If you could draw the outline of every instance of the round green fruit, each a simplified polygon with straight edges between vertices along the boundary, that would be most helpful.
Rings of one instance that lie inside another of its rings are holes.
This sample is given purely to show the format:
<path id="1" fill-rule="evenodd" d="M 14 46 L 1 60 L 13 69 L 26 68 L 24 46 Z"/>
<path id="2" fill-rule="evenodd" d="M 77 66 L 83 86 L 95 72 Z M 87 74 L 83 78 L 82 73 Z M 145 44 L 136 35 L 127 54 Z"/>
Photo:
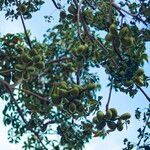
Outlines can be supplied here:
<path id="1" fill-rule="evenodd" d="M 137 77 L 138 76 L 142 76 L 144 74 L 144 70 L 141 68 L 139 68 L 136 72 Z"/>
<path id="2" fill-rule="evenodd" d="M 65 11 L 61 11 L 60 13 L 60 17 L 61 19 L 65 19 L 66 17 L 67 16 Z"/>
<path id="3" fill-rule="evenodd" d="M 122 131 L 123 129 L 123 124 L 121 120 L 118 120 L 117 125 L 117 129 L 118 131 Z"/>
<path id="4" fill-rule="evenodd" d="M 70 95 L 74 96 L 78 96 L 79 94 L 79 88 L 77 87 L 73 87 L 70 92 Z"/>
<path id="5" fill-rule="evenodd" d="M 99 122 L 96 126 L 97 129 L 100 130 L 101 130 L 105 127 L 106 123 L 105 121 L 101 121 L 103 122 Z"/>
<path id="6" fill-rule="evenodd" d="M 35 73 L 35 69 L 36 71 L 35 67 L 31 66 L 30 66 L 26 68 L 27 72 L 29 72 L 29 74 L 31 74 Z"/>
<path id="7" fill-rule="evenodd" d="M 41 62 L 36 63 L 35 65 L 37 69 L 43 69 L 45 65 L 44 62 L 41 61 Z"/>
<path id="8" fill-rule="evenodd" d="M 24 66 L 20 64 L 16 64 L 15 67 L 16 70 L 19 71 L 23 71 L 24 70 Z"/>
<path id="9" fill-rule="evenodd" d="M 39 55 L 37 55 L 33 57 L 33 61 L 36 63 L 40 62 L 42 59 L 43 58 Z"/>
<path id="10" fill-rule="evenodd" d="M 76 14 L 77 12 L 77 10 L 76 10 L 74 5 L 72 3 L 68 8 L 68 12 L 72 14 Z"/>
<path id="11" fill-rule="evenodd" d="M 105 115 L 105 119 L 108 120 L 110 120 L 112 118 L 112 114 L 111 110 L 107 110 Z"/>
<path id="12" fill-rule="evenodd" d="M 109 32 L 114 36 L 116 36 L 118 34 L 117 30 L 117 26 L 115 24 L 111 24 L 111 26 L 109 28 Z"/>
<path id="13" fill-rule="evenodd" d="M 115 119 L 118 115 L 118 113 L 116 109 L 115 108 L 111 108 L 109 109 L 112 113 L 112 118 L 110 119 Z"/>
<path id="14" fill-rule="evenodd" d="M 129 34 L 129 30 L 128 27 L 124 27 L 120 30 L 119 35 L 121 38 L 127 36 Z"/>
<path id="15" fill-rule="evenodd" d="M 107 124 L 108 128 L 112 129 L 110 130 L 115 130 L 117 126 L 115 122 L 111 121 L 108 121 Z"/>
<path id="16" fill-rule="evenodd" d="M 104 113 L 102 111 L 98 111 L 97 114 L 97 118 L 100 123 L 102 121 L 104 117 Z"/>
<path id="17" fill-rule="evenodd" d="M 22 4 L 19 6 L 19 10 L 23 13 L 25 13 L 27 10 L 27 6 L 24 4 Z"/>
<path id="18" fill-rule="evenodd" d="M 124 113 L 124 114 L 120 116 L 120 119 L 125 120 L 132 118 L 131 117 L 130 113 L 126 112 L 128 113 Z"/>
<path id="19" fill-rule="evenodd" d="M 93 117 L 92 121 L 94 122 L 92 123 L 98 124 L 99 122 L 97 117 L 95 117 L 97 116 Z"/>
<path id="20" fill-rule="evenodd" d="M 22 61 L 25 63 L 29 63 L 31 60 L 31 59 L 28 54 L 24 53 L 22 53 L 21 56 Z"/>

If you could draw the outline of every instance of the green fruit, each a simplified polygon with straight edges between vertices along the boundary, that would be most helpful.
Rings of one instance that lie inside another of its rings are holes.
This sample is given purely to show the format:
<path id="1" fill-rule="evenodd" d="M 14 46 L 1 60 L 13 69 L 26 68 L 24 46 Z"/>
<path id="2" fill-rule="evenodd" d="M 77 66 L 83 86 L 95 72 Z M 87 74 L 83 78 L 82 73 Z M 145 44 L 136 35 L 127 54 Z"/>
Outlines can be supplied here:
<path id="1" fill-rule="evenodd" d="M 27 6 L 24 4 L 22 4 L 19 6 L 19 10 L 23 13 L 25 13 L 27 10 Z"/>
<path id="2" fill-rule="evenodd" d="M 59 89 L 58 92 L 61 97 L 64 97 L 68 95 L 68 91 L 64 89 Z"/>
<path id="3" fill-rule="evenodd" d="M 112 40 L 112 34 L 108 33 L 105 37 L 106 42 L 111 42 Z"/>
<path id="4" fill-rule="evenodd" d="M 25 80 L 29 80 L 30 78 L 29 72 L 28 74 L 27 72 L 23 74 L 23 79 Z"/>
<path id="5" fill-rule="evenodd" d="M 134 43 L 134 38 L 132 37 L 124 37 L 121 41 L 124 46 L 129 47 L 133 45 Z"/>
<path id="6" fill-rule="evenodd" d="M 74 113 L 76 110 L 76 105 L 74 103 L 70 103 L 69 107 L 69 111 L 70 113 Z"/>
<path id="7" fill-rule="evenodd" d="M 79 106 L 78 104 L 77 110 L 79 113 L 83 113 L 84 111 L 84 107 L 81 103 Z"/>
<path id="8" fill-rule="evenodd" d="M 61 19 L 65 19 L 66 17 L 66 12 L 65 11 L 61 11 L 60 13 L 60 17 Z"/>
<path id="9" fill-rule="evenodd" d="M 43 58 L 39 55 L 35 55 L 37 56 L 33 57 L 33 61 L 36 63 L 40 62 L 42 59 Z"/>
<path id="10" fill-rule="evenodd" d="M 110 120 L 112 118 L 112 114 L 111 110 L 107 110 L 105 115 L 105 119 L 108 120 Z"/>
<path id="11" fill-rule="evenodd" d="M 134 80 L 137 85 L 142 86 L 144 85 L 144 83 L 143 79 L 139 76 L 140 77 L 135 77 Z"/>
<path id="12" fill-rule="evenodd" d="M 122 131 L 123 129 L 123 124 L 121 120 L 118 120 L 117 125 L 117 129 L 118 131 Z"/>
<path id="13" fill-rule="evenodd" d="M 38 55 L 38 51 L 35 49 L 33 49 L 29 51 L 30 56 L 31 56 L 35 57 L 33 56 Z"/>
<path id="14" fill-rule="evenodd" d="M 36 68 L 41 69 L 43 69 L 45 65 L 44 62 L 40 61 L 42 62 L 39 62 L 35 64 Z"/>
<path id="15" fill-rule="evenodd" d="M 36 69 L 34 68 L 36 67 L 30 66 L 26 68 L 27 72 L 29 72 L 29 74 L 31 74 L 35 73 Z"/>
<path id="16" fill-rule="evenodd" d="M 109 28 L 109 32 L 114 36 L 118 35 L 117 28 L 118 27 L 114 24 L 112 24 Z"/>
<path id="17" fill-rule="evenodd" d="M 136 72 L 137 77 L 138 76 L 142 76 L 144 74 L 144 70 L 141 68 L 139 68 Z"/>
<path id="18" fill-rule="evenodd" d="M 22 53 L 21 56 L 22 61 L 25 63 L 29 63 L 31 60 L 31 59 L 28 54 L 24 53 Z"/>
<path id="19" fill-rule="evenodd" d="M 78 96 L 79 94 L 79 88 L 77 87 L 73 87 L 70 92 L 71 95 L 74 96 Z"/>
<path id="20" fill-rule="evenodd" d="M 131 86 L 133 83 L 133 81 L 132 80 L 129 80 L 125 81 L 124 85 L 127 87 Z"/>
<path id="21" fill-rule="evenodd" d="M 77 10 L 76 10 L 74 5 L 72 3 L 68 8 L 68 12 L 72 14 L 76 14 L 77 12 Z"/>
<path id="22" fill-rule="evenodd" d="M 98 130 L 101 130 L 105 127 L 106 123 L 107 122 L 103 121 L 99 123 L 98 123 L 96 127 Z"/>
<path id="23" fill-rule="evenodd" d="M 99 122 L 97 117 L 95 117 L 97 116 L 93 117 L 92 121 L 94 122 L 92 123 L 98 124 Z"/>
<path id="24" fill-rule="evenodd" d="M 108 128 L 112 129 L 110 130 L 115 130 L 117 126 L 115 122 L 109 121 L 107 123 Z"/>
<path id="25" fill-rule="evenodd" d="M 121 118 L 119 119 L 126 120 L 131 118 L 131 117 L 130 113 L 125 113 L 119 117 Z"/>
<path id="26" fill-rule="evenodd" d="M 95 83 L 89 83 L 86 87 L 87 90 L 93 90 L 98 87 L 97 86 Z"/>
<path id="27" fill-rule="evenodd" d="M 127 36 L 129 34 L 129 30 L 128 27 L 124 27 L 120 30 L 119 35 L 121 38 Z"/>
<path id="28" fill-rule="evenodd" d="M 112 118 L 110 119 L 115 119 L 117 117 L 118 113 L 116 109 L 115 108 L 111 108 L 109 109 L 112 113 Z"/>
<path id="29" fill-rule="evenodd" d="M 104 113 L 102 111 L 98 111 L 97 114 L 97 118 L 100 123 L 102 121 L 104 117 Z"/>
<path id="30" fill-rule="evenodd" d="M 23 71 L 25 69 L 23 65 L 19 64 L 16 64 L 15 67 L 16 70 L 19 71 Z"/>

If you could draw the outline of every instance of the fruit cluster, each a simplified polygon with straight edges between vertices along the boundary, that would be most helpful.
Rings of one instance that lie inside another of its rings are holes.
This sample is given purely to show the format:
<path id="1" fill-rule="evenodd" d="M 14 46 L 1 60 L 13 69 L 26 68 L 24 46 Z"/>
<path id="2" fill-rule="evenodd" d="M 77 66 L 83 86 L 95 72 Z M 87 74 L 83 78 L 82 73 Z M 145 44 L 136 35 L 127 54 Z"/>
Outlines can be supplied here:
<path id="1" fill-rule="evenodd" d="M 115 108 L 111 108 L 107 110 L 105 114 L 101 111 L 98 111 L 96 116 L 93 117 L 93 123 L 97 126 L 94 126 L 98 129 L 96 130 L 100 130 L 104 129 L 104 128 L 106 125 L 107 123 L 107 127 L 111 130 L 113 131 L 114 130 L 117 128 L 118 131 L 122 131 L 123 130 L 123 126 L 124 122 L 122 121 L 127 121 L 131 117 L 130 113 L 125 113 L 120 116 L 118 116 L 118 113 L 116 109 Z"/>
<path id="2" fill-rule="evenodd" d="M 44 64 L 42 56 L 37 50 L 34 49 L 28 52 L 22 51 L 18 58 L 19 62 L 19 63 L 15 65 L 15 67 L 16 71 L 14 76 L 14 80 L 21 80 L 19 79 L 27 80 L 31 79 L 31 77 L 37 73 L 42 69 L 44 68 Z"/>

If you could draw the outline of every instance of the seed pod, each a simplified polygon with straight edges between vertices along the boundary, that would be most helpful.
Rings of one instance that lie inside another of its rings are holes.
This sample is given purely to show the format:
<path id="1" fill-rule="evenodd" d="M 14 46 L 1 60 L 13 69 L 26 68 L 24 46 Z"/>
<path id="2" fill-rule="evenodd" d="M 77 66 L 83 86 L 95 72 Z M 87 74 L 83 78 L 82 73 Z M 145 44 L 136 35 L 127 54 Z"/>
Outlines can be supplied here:
<path id="1" fill-rule="evenodd" d="M 118 114 L 117 110 L 115 108 L 111 108 L 108 110 L 111 110 L 112 114 L 112 119 L 111 117 L 112 120 L 116 118 Z"/>
<path id="2" fill-rule="evenodd" d="M 108 33 L 105 37 L 106 42 L 111 42 L 112 40 L 112 34 Z"/>
<path id="3" fill-rule="evenodd" d="M 69 107 L 69 111 L 70 113 L 74 113 L 76 110 L 76 105 L 74 103 L 70 103 Z"/>
<path id="4" fill-rule="evenodd" d="M 117 129 L 118 131 L 122 131 L 123 129 L 123 124 L 121 120 L 118 120 L 117 125 Z"/>
<path id="5" fill-rule="evenodd" d="M 105 119 L 108 120 L 110 120 L 112 118 L 112 114 L 111 110 L 107 110 L 105 115 Z"/>
<path id="6" fill-rule="evenodd" d="M 94 122 L 92 123 L 98 124 L 99 122 L 97 117 L 95 117 L 97 116 L 93 117 L 92 121 Z"/>
<path id="7" fill-rule="evenodd" d="M 39 55 L 37 55 L 33 57 L 33 61 L 36 63 L 40 62 L 42 59 L 43 58 Z"/>
<path id="8" fill-rule="evenodd" d="M 35 67 L 39 69 L 43 69 L 45 65 L 44 62 L 42 62 L 42 61 L 37 63 L 36 62 Z"/>
<path id="9" fill-rule="evenodd" d="M 26 68 L 27 72 L 29 72 L 29 74 L 31 74 L 35 73 L 35 69 L 36 71 L 35 67 L 31 66 L 30 66 Z"/>
<path id="10" fill-rule="evenodd" d="M 67 16 L 65 11 L 61 11 L 60 13 L 60 17 L 61 19 L 65 19 L 66 17 Z"/>
<path id="11" fill-rule="evenodd" d="M 117 28 L 118 27 L 114 24 L 111 24 L 110 28 L 109 26 L 109 32 L 114 36 L 118 35 Z"/>
<path id="12" fill-rule="evenodd" d="M 27 6 L 24 4 L 22 4 L 19 6 L 19 10 L 23 13 L 25 13 L 27 10 Z"/>
<path id="13" fill-rule="evenodd" d="M 129 30 L 128 27 L 124 27 L 120 30 L 119 35 L 121 38 L 127 36 L 129 34 Z"/>
<path id="14" fill-rule="evenodd" d="M 139 68 L 136 72 L 137 77 L 138 76 L 142 76 L 144 74 L 144 70 L 141 68 Z"/>
<path id="15" fill-rule="evenodd" d="M 74 96 L 78 96 L 79 94 L 79 88 L 77 87 L 73 87 L 70 91 L 70 95 Z"/>
<path id="16" fill-rule="evenodd" d="M 97 118 L 100 123 L 102 121 L 104 117 L 104 113 L 102 111 L 98 111 L 97 114 Z"/>
<path id="17" fill-rule="evenodd" d="M 101 121 L 103 122 L 99 122 L 96 127 L 98 130 L 101 130 L 105 127 L 106 123 L 105 121 Z"/>
<path id="18" fill-rule="evenodd" d="M 77 12 L 77 11 L 74 5 L 72 3 L 68 8 L 68 12 L 72 14 L 76 14 Z"/>
<path id="19" fill-rule="evenodd" d="M 126 120 L 131 118 L 131 117 L 130 113 L 125 113 L 119 117 L 121 118 L 119 119 Z"/>
<path id="20" fill-rule="evenodd" d="M 23 65 L 19 64 L 16 64 L 15 67 L 16 70 L 19 71 L 23 71 L 25 69 Z"/>
<path id="21" fill-rule="evenodd" d="M 25 63 L 29 63 L 31 60 L 31 59 L 28 54 L 24 53 L 22 53 L 21 56 L 22 61 Z"/>
<path id="22" fill-rule="evenodd" d="M 111 128 L 109 129 L 115 130 L 117 126 L 115 122 L 111 121 L 108 121 L 107 124 L 108 128 Z"/>

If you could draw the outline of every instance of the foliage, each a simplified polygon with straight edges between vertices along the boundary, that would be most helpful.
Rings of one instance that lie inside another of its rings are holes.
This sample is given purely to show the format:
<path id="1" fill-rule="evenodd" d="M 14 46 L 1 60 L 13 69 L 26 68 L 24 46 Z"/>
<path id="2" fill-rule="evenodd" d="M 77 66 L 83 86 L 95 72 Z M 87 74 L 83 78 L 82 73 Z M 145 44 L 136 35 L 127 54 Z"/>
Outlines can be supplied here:
<path id="1" fill-rule="evenodd" d="M 99 136 L 104 138 L 107 134 L 116 130 L 121 131 L 130 123 L 130 113 L 119 114 L 115 108 L 109 108 L 109 103 L 111 99 L 111 95 L 112 89 L 129 94 L 130 97 L 134 97 L 140 90 L 150 103 L 150 97 L 144 92 L 143 87 L 148 87 L 150 78 L 144 73 L 143 66 L 145 61 L 148 61 L 145 44 L 150 40 L 150 32 L 147 27 L 150 21 L 149 10 L 149 0 L 140 0 L 137 2 L 128 1 L 116 3 L 111 0 L 83 0 L 79 1 L 75 0 L 66 0 L 67 4 L 64 8 L 61 4 L 53 0 L 52 1 L 55 6 L 60 12 L 59 23 L 47 31 L 42 42 L 30 38 L 30 35 L 25 25 L 25 19 L 31 19 L 34 12 L 39 11 L 44 3 L 42 0 L 25 1 L 11 0 L 1 0 L 0 5 L 1 10 L 5 12 L 6 19 L 18 19 L 20 16 L 24 29 L 24 33 L 20 33 L 14 34 L 8 33 L 0 38 L 0 97 L 7 102 L 3 111 L 4 119 L 4 124 L 12 127 L 8 132 L 9 141 L 13 143 L 18 143 L 23 135 L 28 133 L 28 139 L 24 142 L 23 149 L 29 149 L 33 148 L 38 150 L 43 149 L 48 149 L 50 145 L 56 150 L 61 148 L 66 149 L 83 149 L 85 143 L 89 141 L 94 136 L 95 137 Z M 100 110 L 102 96 L 96 94 L 96 91 L 101 89 L 101 87 L 98 75 L 90 72 L 91 68 L 99 68 L 101 67 L 105 68 L 105 72 L 109 75 L 110 89 L 105 113 Z M 57 133 L 61 138 L 57 140 L 51 140 L 50 136 Z M 95 116 L 91 120 L 91 115 Z M 139 129 L 140 134 L 143 129 Z M 130 19 L 126 19 L 129 15 Z M 101 36 L 102 32 L 105 36 Z M 136 117 L 139 115 L 136 112 Z"/>

